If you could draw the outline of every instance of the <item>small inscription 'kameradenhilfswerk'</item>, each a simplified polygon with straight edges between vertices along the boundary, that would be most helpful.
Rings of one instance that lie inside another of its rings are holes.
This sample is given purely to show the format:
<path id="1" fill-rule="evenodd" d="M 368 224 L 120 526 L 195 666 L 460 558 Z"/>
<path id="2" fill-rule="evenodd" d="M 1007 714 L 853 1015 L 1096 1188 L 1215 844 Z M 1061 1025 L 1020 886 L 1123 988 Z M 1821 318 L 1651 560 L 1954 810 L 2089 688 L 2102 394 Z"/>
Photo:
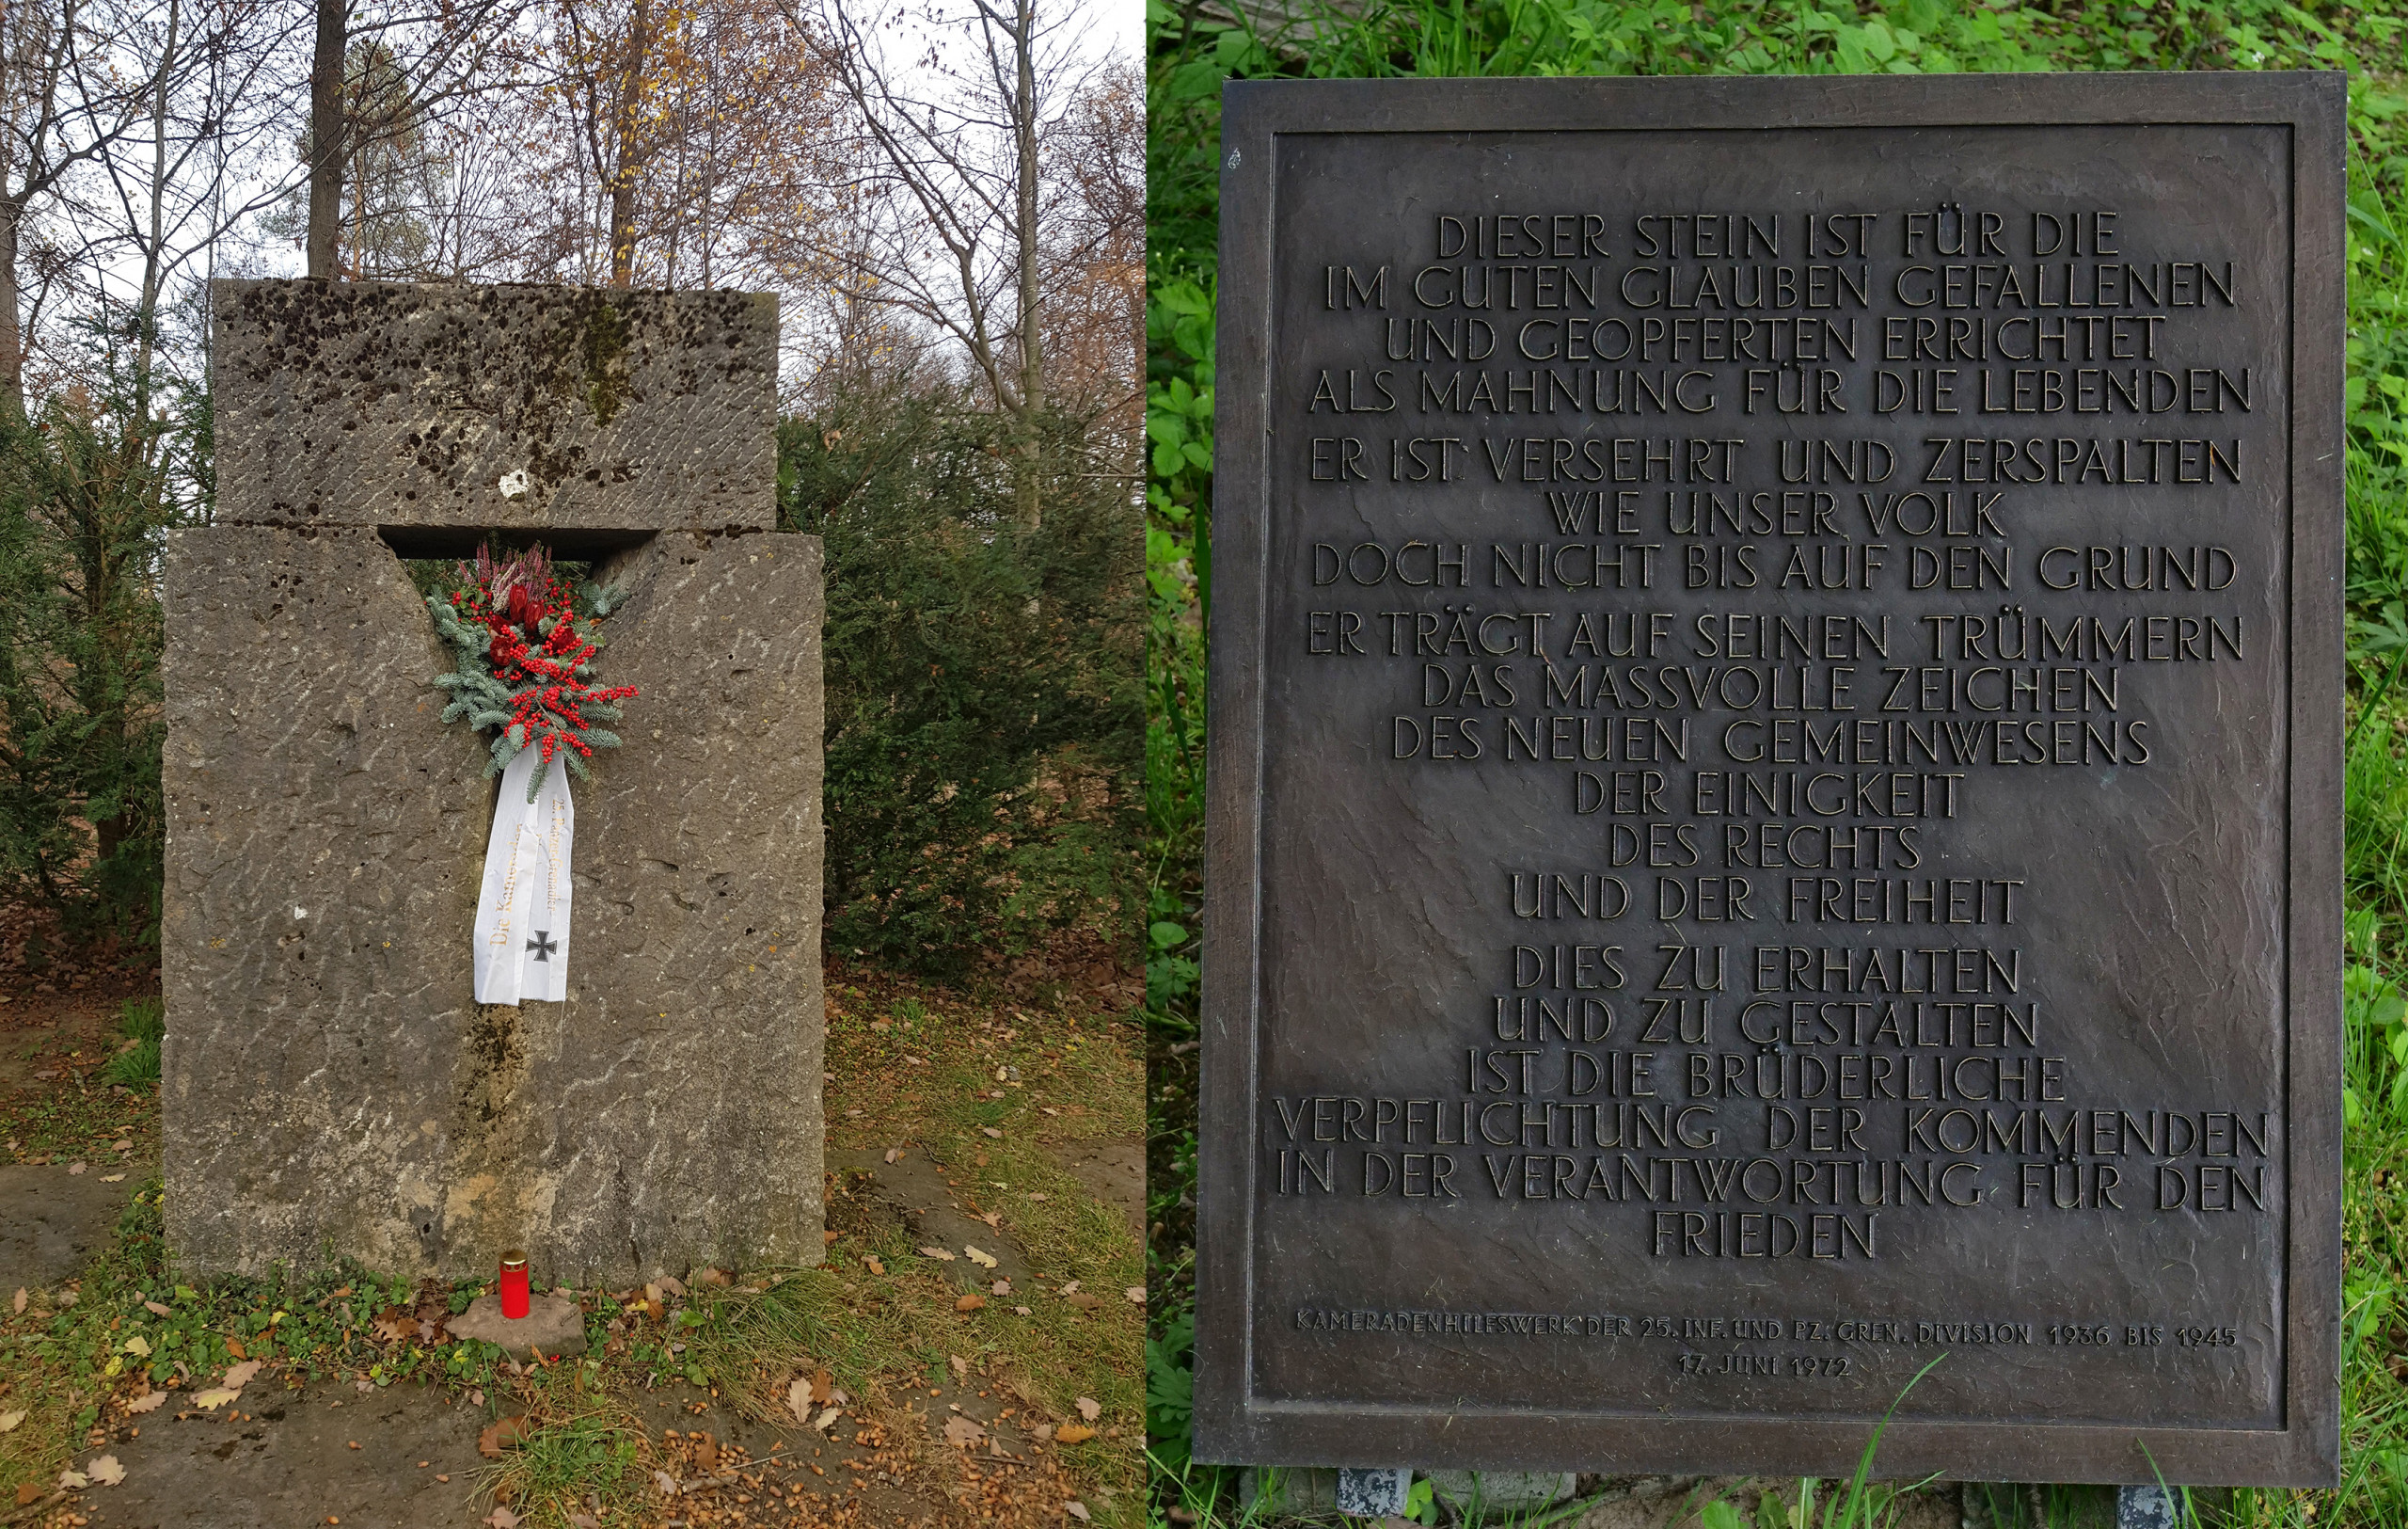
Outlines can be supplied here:
<path id="1" fill-rule="evenodd" d="M 1884 1469 L 2086 1480 L 2312 1481 L 2332 1473 L 2337 995 L 2338 82 L 2289 77 L 2049 82 L 1614 82 L 1240 88 L 1230 96 L 1214 547 L 1214 796 L 1197 1438 L 1208 1456 L 1259 1462 L 1843 1471 L 1909 1381 Z"/>

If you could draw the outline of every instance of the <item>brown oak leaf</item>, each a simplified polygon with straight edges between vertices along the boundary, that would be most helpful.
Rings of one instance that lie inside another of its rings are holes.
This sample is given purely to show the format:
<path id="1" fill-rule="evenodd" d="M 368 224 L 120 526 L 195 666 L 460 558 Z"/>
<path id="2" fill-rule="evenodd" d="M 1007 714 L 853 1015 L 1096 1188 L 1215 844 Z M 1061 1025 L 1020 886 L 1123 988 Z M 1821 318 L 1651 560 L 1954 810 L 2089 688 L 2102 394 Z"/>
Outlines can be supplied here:
<path id="1" fill-rule="evenodd" d="M 524 1415 L 513 1415 L 502 1419 L 482 1431 L 479 1440 L 479 1452 L 487 1458 L 500 1459 L 504 1449 L 519 1446 L 532 1431 Z"/>

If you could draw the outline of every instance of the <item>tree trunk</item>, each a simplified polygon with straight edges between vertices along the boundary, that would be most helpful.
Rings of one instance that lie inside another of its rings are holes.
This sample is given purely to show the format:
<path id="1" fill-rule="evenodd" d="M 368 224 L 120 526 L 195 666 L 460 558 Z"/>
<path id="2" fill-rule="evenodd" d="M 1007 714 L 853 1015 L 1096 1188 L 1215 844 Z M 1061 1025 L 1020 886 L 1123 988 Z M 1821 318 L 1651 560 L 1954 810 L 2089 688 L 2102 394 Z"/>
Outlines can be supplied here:
<path id="1" fill-rule="evenodd" d="M 343 162 L 343 65 L 346 49 L 348 0 L 317 0 L 315 46 L 310 89 L 309 210 L 306 239 L 308 276 L 331 280 L 337 274 Z"/>
<path id="2" fill-rule="evenodd" d="M 649 42 L 649 0 L 635 0 L 631 14 L 614 129 L 614 165 L 610 189 L 610 286 L 630 288 L 636 251 L 635 209 L 640 159 L 637 143 L 642 76 Z"/>
<path id="3" fill-rule="evenodd" d="M 156 353 L 157 313 L 164 252 L 164 199 L 167 184 L 168 153 L 166 128 L 169 79 L 176 60 L 181 21 L 180 0 L 169 0 L 166 41 L 154 85 L 151 119 L 153 141 L 149 190 L 150 209 L 137 321 L 137 353 L 135 380 L 135 399 L 133 426 L 144 434 L 143 459 L 149 462 L 152 374 Z"/>
<path id="4" fill-rule="evenodd" d="M 1046 405 L 1039 322 L 1038 94 L 1033 55 L 1037 0 L 1015 0 L 1013 35 L 1017 88 L 1013 118 L 1017 154 L 1018 318 L 1020 351 L 1020 383 L 1024 461 L 1020 495 L 1020 519 L 1032 531 L 1040 523 L 1038 424 Z"/>
<path id="5" fill-rule="evenodd" d="M 24 205 L 17 199 L 0 199 L 0 406 L 8 408 L 12 418 L 23 419 L 25 412 L 24 385 L 24 340 L 20 308 L 21 295 L 18 278 L 18 257 Z"/>

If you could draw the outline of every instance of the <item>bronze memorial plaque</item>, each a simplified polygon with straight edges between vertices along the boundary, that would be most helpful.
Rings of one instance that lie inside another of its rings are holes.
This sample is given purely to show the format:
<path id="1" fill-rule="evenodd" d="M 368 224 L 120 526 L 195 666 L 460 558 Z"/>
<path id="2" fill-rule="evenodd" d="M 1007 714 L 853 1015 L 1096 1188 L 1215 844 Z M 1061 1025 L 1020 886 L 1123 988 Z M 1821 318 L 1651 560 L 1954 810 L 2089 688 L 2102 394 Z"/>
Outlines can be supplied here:
<path id="1" fill-rule="evenodd" d="M 2047 1481 L 2330 1484 L 2337 1473 L 2340 968 L 2343 77 L 2210 75 L 1235 84 L 1224 131 L 1196 1435 L 1200 1457 L 1262 1463 L 1845 1473 L 1903 1391 L 1878 1469 Z"/>

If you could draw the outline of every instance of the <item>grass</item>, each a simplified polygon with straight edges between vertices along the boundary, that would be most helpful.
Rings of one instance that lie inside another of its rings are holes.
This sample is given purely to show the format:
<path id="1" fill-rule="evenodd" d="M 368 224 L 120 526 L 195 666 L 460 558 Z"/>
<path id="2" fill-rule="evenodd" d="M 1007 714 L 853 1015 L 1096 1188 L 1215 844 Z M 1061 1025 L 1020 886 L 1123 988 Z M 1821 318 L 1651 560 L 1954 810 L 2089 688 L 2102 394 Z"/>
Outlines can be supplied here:
<path id="1" fill-rule="evenodd" d="M 111 1085 L 135 1091 L 157 1088 L 161 1074 L 161 1048 L 165 1026 L 164 1000 L 156 996 L 125 999 L 120 1011 L 120 1030 L 130 1043 L 110 1059 L 102 1071 L 103 1081 Z"/>
<path id="2" fill-rule="evenodd" d="M 150 1386 L 195 1386 L 246 1356 L 275 1366 L 253 1384 L 424 1384 L 481 1395 L 487 1419 L 522 1414 L 532 1432 L 481 1477 L 484 1491 L 543 1525 L 582 1510 L 611 1525 L 649 1522 L 652 1470 L 679 1465 L 679 1442 L 649 1433 L 636 1405 L 647 1390 L 680 1378 L 709 1388 L 721 1405 L 763 1420 L 785 1417 L 788 1381 L 821 1365 L 853 1400 L 847 1412 L 954 1496 L 962 1521 L 1059 1521 L 1063 1498 L 1080 1499 L 1094 1523 L 1133 1527 L 1143 1515 L 1142 1310 L 1120 1293 L 1142 1282 L 1142 1252 L 1125 1219 L 1056 1165 L 1048 1149 L 1139 1131 L 1136 1031 L 1106 1012 L 971 997 L 868 971 L 830 970 L 827 1107 L 832 1148 L 908 1141 L 967 1182 L 968 1171 L 1024 1192 L 992 1208 L 1043 1290 L 1016 1293 L 1032 1313 L 1021 1319 L 1002 1300 L 962 1313 L 958 1286 L 915 1250 L 900 1219 L 868 1215 L 859 1198 L 831 1195 L 829 1263 L 817 1267 L 743 1271 L 733 1284 L 664 1293 L 664 1308 L 583 1292 L 590 1357 L 511 1374 L 492 1346 L 389 1337 L 375 1328 L 380 1314 L 465 1310 L 483 1282 L 414 1285 L 349 1264 L 275 1280 L 181 1281 L 166 1256 L 156 1178 L 137 1191 L 108 1247 L 66 1289 L 32 1292 L 21 1315 L 0 1304 L 0 1415 L 23 1408 L 27 1417 L 0 1435 L 0 1495 L 23 1482 L 47 1483 L 129 1422 L 122 1404 Z M 1044 1501 L 990 1505 L 997 1482 L 928 1436 L 911 1396 L 959 1359 L 965 1375 L 1059 1424 L 1078 1422 L 1082 1396 L 1099 1404 L 1096 1438 L 1051 1448 L 1024 1480 Z M 156 1098 L 65 1085 L 13 1104 L 0 1130 L 55 1152 L 107 1145 L 88 1125 L 103 1117 L 146 1147 L 156 1136 Z M 131 1040 L 156 1029 L 155 1010 L 129 1004 L 119 1019 Z M 1073 1279 L 1109 1298 L 1090 1310 L 1051 1294 Z"/>
<path id="3" fill-rule="evenodd" d="M 2306 8 L 2267 0 L 1856 0 L 1825 6 L 1756 0 L 1709 6 L 1578 0 L 1365 0 L 1336 9 L 1305 1 L 1285 33 L 1260 36 L 1196 0 L 1149 0 L 1149 788 L 1153 946 L 1149 989 L 1149 1261 L 1156 1292 L 1148 1341 L 1148 1404 L 1158 1512 L 1170 1523 L 1224 1526 L 1251 1521 L 1236 1504 L 1234 1473 L 1192 1464 L 1187 1452 L 1193 1340 L 1196 937 L 1207 903 L 1200 859 L 1204 642 L 1209 618 L 1219 88 L 1228 77 L 1367 77 L 2173 69 L 2339 68 L 2351 71 L 2347 514 L 2351 704 L 2346 836 L 2348 924 L 2343 1485 L 2338 1491 L 2241 1490 L 2216 1509 L 2231 1524 L 2302 1529 L 2408 1523 L 2408 244 L 2392 214 L 2408 189 L 2408 98 L 2400 88 L 2408 9 L 2401 0 Z M 2112 1496 L 2096 1489 L 2024 1483 L 1967 1488 L 2002 1529 L 2111 1522 Z"/>

